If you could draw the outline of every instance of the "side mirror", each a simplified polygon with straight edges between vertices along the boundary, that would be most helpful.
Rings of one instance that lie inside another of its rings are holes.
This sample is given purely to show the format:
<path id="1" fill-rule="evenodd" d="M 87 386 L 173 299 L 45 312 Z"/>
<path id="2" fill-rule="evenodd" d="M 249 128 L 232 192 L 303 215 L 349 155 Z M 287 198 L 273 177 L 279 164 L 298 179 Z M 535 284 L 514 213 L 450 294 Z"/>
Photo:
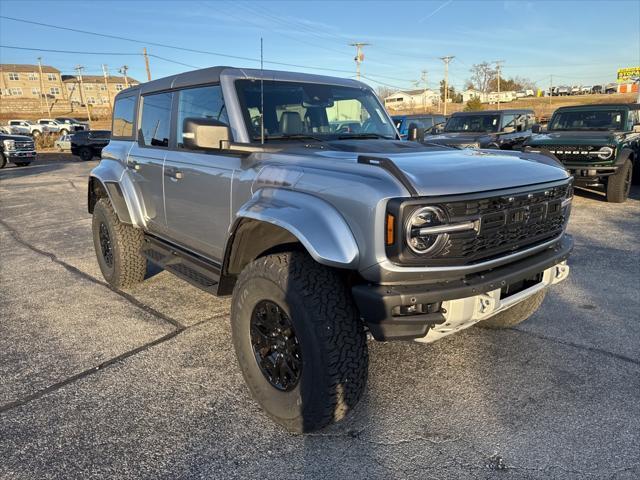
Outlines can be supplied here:
<path id="1" fill-rule="evenodd" d="M 229 126 L 217 120 L 204 118 L 184 118 L 183 125 L 182 144 L 189 149 L 221 149 L 222 142 L 228 142 L 231 136 Z"/>
<path id="2" fill-rule="evenodd" d="M 514 133 L 516 131 L 515 127 L 511 126 L 508 126 L 503 128 L 503 133 Z"/>
<path id="3" fill-rule="evenodd" d="M 537 134 L 541 132 L 541 125 L 539 124 L 534 124 L 531 129 L 532 133 L 533 133 Z"/>

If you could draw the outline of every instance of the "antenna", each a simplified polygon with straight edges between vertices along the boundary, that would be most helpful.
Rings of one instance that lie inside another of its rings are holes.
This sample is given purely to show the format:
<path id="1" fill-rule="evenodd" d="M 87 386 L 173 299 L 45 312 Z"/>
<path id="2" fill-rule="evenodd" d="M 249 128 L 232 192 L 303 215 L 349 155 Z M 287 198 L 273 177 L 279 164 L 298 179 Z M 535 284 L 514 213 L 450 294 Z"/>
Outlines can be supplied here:
<path id="1" fill-rule="evenodd" d="M 263 62 L 263 39 L 261 36 L 260 43 L 260 59 L 261 81 L 261 145 L 264 145 L 265 138 L 264 133 L 264 85 Z"/>

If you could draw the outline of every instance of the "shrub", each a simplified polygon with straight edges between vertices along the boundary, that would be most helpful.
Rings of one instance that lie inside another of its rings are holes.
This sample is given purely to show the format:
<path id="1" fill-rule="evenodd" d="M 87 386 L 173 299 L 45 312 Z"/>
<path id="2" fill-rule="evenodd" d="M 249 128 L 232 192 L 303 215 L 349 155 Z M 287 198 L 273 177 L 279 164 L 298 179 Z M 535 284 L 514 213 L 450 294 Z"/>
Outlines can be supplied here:
<path id="1" fill-rule="evenodd" d="M 483 110 L 483 106 L 479 98 L 477 97 L 472 97 L 466 104 L 464 108 L 464 111 L 478 111 Z"/>

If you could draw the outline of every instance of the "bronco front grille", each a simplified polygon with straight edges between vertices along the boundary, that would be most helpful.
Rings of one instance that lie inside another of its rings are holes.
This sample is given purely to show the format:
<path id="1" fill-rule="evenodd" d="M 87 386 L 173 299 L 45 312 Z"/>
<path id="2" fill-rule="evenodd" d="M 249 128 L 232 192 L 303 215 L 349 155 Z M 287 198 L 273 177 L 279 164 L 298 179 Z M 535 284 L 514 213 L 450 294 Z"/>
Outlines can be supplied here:
<path id="1" fill-rule="evenodd" d="M 555 156 L 559 160 L 564 163 L 579 162 L 602 162 L 602 160 L 596 155 L 590 152 L 597 152 L 602 147 L 598 146 L 593 146 L 557 145 L 545 145 L 542 149 L 547 151 Z"/>
<path id="2" fill-rule="evenodd" d="M 442 204 L 448 215 L 451 223 L 470 221 L 477 222 L 477 229 L 458 232 L 449 234 L 448 242 L 442 251 L 427 261 L 428 265 L 468 265 L 525 249 L 557 237 L 561 234 L 567 220 L 567 211 L 563 206 L 563 200 L 571 194 L 569 184 L 534 190 L 515 194 L 499 195 L 477 200 L 469 200 L 449 202 Z"/>

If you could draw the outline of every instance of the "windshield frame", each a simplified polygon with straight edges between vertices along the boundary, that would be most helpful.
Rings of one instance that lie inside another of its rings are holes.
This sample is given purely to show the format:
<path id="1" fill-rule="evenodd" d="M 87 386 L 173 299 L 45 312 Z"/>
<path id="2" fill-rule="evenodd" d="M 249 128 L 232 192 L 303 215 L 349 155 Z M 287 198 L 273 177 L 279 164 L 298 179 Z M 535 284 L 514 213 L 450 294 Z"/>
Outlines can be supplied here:
<path id="1" fill-rule="evenodd" d="M 470 112 L 463 115 L 453 115 L 446 121 L 444 129 L 442 133 L 444 134 L 449 133 L 482 133 L 487 134 L 500 132 L 501 128 L 502 120 L 502 114 L 498 113 L 492 114 L 474 113 Z M 467 117 L 490 117 L 497 118 L 497 122 L 495 130 L 449 130 L 449 124 L 457 119 Z"/>
<path id="2" fill-rule="evenodd" d="M 270 78 L 263 83 L 278 84 L 288 83 L 293 84 L 303 84 L 333 87 L 343 89 L 349 89 L 366 92 L 371 99 L 375 106 L 384 117 L 390 127 L 389 137 L 383 137 L 389 140 L 400 140 L 401 138 L 393 120 L 374 91 L 366 85 L 357 86 L 345 85 L 340 83 L 320 82 L 309 80 Z M 253 134 L 254 130 L 251 126 L 251 119 L 249 109 L 246 104 L 246 100 L 240 84 L 242 82 L 260 82 L 260 78 L 251 78 L 242 77 L 233 79 L 233 85 L 247 139 L 252 144 L 261 144 L 261 138 Z M 273 133 L 271 139 L 265 133 L 265 143 L 281 142 L 294 140 L 303 141 L 334 141 L 343 140 L 339 137 L 346 135 L 344 132 L 309 132 L 307 133 L 288 135 L 280 133 Z M 379 132 L 361 132 L 363 139 L 371 139 L 371 134 L 377 134 L 383 138 Z M 359 138 L 357 133 L 347 133 L 350 140 Z M 340 122 L 348 122 L 348 120 L 340 120 Z M 265 87 L 265 97 L 267 92 Z"/>
<path id="3" fill-rule="evenodd" d="M 573 131 L 625 131 L 627 123 L 629 109 L 613 107 L 611 108 L 583 109 L 556 111 L 549 122 L 546 130 L 550 132 Z M 554 128 L 552 127 L 558 117 L 564 114 L 583 113 L 587 114 L 594 112 L 619 112 L 622 116 L 621 123 L 622 125 L 619 129 L 614 126 L 604 127 L 576 128 Z"/>

